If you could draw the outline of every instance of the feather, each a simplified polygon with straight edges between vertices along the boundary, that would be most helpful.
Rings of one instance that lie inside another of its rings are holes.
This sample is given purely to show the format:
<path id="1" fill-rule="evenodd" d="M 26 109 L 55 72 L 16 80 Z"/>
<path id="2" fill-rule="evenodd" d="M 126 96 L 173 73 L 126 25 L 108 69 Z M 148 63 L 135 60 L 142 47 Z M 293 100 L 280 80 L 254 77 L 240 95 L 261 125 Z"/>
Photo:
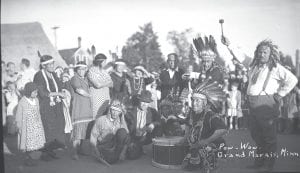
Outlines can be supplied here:
<path id="1" fill-rule="evenodd" d="M 39 58 L 43 58 L 42 57 L 39 51 L 37 51 Z"/>
<path id="2" fill-rule="evenodd" d="M 205 48 L 206 50 L 209 49 L 209 40 L 207 36 L 205 36 Z"/>
<path id="3" fill-rule="evenodd" d="M 219 109 L 221 105 L 220 102 L 225 100 L 226 99 L 226 95 L 224 91 L 222 89 L 217 82 L 208 79 L 202 82 L 203 83 L 198 84 L 194 90 L 194 93 L 197 93 L 202 94 L 206 96 L 208 101 L 215 109 Z"/>
<path id="4" fill-rule="evenodd" d="M 210 35 L 209 38 L 209 46 L 211 50 L 214 50 L 212 51 L 216 53 L 217 49 L 216 51 L 216 45 L 217 47 L 214 37 Z"/>

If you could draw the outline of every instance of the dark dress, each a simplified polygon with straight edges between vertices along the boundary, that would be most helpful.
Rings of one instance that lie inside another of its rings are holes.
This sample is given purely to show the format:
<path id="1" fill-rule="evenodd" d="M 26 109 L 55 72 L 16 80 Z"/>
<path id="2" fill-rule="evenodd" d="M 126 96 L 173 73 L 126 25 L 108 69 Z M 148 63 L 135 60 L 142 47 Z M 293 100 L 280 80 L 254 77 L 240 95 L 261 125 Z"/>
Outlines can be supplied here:
<path id="1" fill-rule="evenodd" d="M 127 100 L 128 102 L 129 94 L 129 89 L 127 85 L 126 86 L 126 81 L 128 78 L 128 77 L 124 72 L 122 77 L 118 75 L 114 72 L 113 71 L 110 75 L 113 82 L 113 86 L 114 87 L 110 88 L 110 92 L 111 98 L 120 100 L 121 101 L 124 103 L 126 103 Z"/>
<path id="2" fill-rule="evenodd" d="M 56 139 L 57 140 L 62 143 L 65 143 L 65 136 L 64 132 L 65 122 L 63 111 L 63 107 L 62 102 L 55 102 L 55 106 L 50 106 L 50 100 L 49 93 L 50 93 L 47 89 L 46 82 L 43 76 L 42 71 L 40 71 L 35 74 L 34 78 L 34 82 L 38 87 L 38 97 L 40 105 L 40 109 L 41 117 L 44 128 L 46 140 L 47 143 L 52 141 Z M 55 73 L 52 73 L 53 76 L 58 88 L 58 91 L 61 92 L 62 88 L 62 84 L 57 77 Z M 55 92 L 55 86 L 53 80 L 48 77 L 49 88 L 51 92 Z"/>
<path id="3" fill-rule="evenodd" d="M 82 78 L 77 74 L 76 74 L 72 77 L 71 81 L 71 85 L 73 89 L 72 96 L 72 109 L 71 113 L 72 117 L 72 121 L 73 129 L 71 137 L 74 140 L 78 140 L 85 139 L 86 137 L 86 133 L 88 125 L 93 119 L 91 98 L 90 97 L 86 97 L 81 95 L 76 92 L 76 89 L 81 89 L 89 93 L 89 87 L 88 82 L 86 78 Z"/>

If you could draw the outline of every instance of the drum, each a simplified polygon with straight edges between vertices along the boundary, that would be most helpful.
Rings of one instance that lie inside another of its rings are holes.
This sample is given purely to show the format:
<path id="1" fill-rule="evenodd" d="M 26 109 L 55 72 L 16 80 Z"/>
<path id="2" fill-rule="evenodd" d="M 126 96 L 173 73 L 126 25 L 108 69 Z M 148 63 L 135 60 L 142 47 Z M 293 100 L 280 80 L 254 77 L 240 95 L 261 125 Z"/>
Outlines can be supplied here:
<path id="1" fill-rule="evenodd" d="M 152 165 L 156 167 L 167 169 L 181 169 L 182 167 L 182 162 L 188 151 L 188 146 L 179 146 L 175 145 L 184 137 L 175 136 L 172 136 L 168 137 L 162 137 L 153 139 L 153 154 Z"/>

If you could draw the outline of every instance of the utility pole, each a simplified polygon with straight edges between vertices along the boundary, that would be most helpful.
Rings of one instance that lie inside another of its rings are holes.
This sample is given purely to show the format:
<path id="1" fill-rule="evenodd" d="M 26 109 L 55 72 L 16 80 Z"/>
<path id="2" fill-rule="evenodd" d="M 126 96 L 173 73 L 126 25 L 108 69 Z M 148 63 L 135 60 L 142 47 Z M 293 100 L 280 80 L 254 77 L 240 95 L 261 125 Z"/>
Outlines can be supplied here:
<path id="1" fill-rule="evenodd" d="M 54 41 L 55 41 L 54 45 L 57 50 L 57 35 L 56 30 L 60 28 L 59 26 L 55 26 L 53 27 L 52 28 L 54 32 Z"/>
<path id="2" fill-rule="evenodd" d="M 300 75 L 300 51 L 298 48 L 296 51 L 296 57 L 295 55 L 296 61 L 296 74 L 298 78 Z"/>

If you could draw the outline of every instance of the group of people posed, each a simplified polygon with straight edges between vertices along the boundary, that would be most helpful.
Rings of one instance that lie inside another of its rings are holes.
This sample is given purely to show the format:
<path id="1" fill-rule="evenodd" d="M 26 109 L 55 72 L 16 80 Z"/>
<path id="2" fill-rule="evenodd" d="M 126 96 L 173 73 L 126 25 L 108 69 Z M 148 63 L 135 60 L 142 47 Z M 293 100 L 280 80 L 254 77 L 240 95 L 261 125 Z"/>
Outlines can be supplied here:
<path id="1" fill-rule="evenodd" d="M 149 73 L 143 64 L 138 64 L 131 69 L 127 65 L 126 60 L 118 59 L 112 63 L 112 67 L 107 66 L 107 57 L 103 54 L 97 54 L 94 58 L 93 65 L 90 66 L 83 61 L 78 62 L 75 67 L 59 74 L 55 73 L 54 59 L 49 55 L 37 54 L 40 58 L 40 70 L 36 72 L 30 68 L 30 61 L 24 58 L 21 62 L 22 73 L 15 72 L 13 63 L 2 63 L 2 69 L 7 66 L 2 82 L 2 87 L 6 89 L 1 98 L 7 109 L 2 111 L 8 134 L 18 133 L 18 148 L 26 154 L 25 164 L 29 166 L 36 165 L 35 153 L 39 151 L 41 160 L 48 161 L 58 158 L 55 150 L 66 148 L 66 141 L 72 141 L 71 154 L 73 159 L 78 160 L 83 140 L 89 140 L 90 155 L 108 166 L 124 159 L 137 159 L 144 154 L 143 146 L 152 143 L 153 138 L 164 136 L 183 136 L 178 145 L 190 146 L 182 164 L 185 169 L 196 169 L 203 166 L 201 150 L 214 149 L 212 155 L 220 152 L 220 146 L 226 143 L 223 137 L 229 129 L 238 128 L 239 118 L 247 112 L 249 128 L 252 137 L 258 147 L 257 153 L 264 155 L 276 151 L 277 142 L 275 120 L 280 114 L 279 110 L 281 99 L 291 91 L 297 83 L 297 78 L 288 70 L 279 63 L 278 47 L 269 40 L 264 40 L 257 45 L 250 69 L 227 75 L 224 70 L 215 60 L 219 56 L 214 37 L 196 37 L 193 41 L 195 52 L 201 63 L 200 69 L 195 70 L 191 64 L 186 70 L 180 69 L 177 53 L 168 53 L 167 60 L 168 66 L 159 72 Z M 255 158 L 253 168 L 271 171 L 275 163 L 275 158 L 265 157 Z M 221 41 L 235 57 L 234 51 L 231 47 L 228 39 L 223 36 Z M 215 160 L 211 160 L 210 168 L 216 167 Z"/>

